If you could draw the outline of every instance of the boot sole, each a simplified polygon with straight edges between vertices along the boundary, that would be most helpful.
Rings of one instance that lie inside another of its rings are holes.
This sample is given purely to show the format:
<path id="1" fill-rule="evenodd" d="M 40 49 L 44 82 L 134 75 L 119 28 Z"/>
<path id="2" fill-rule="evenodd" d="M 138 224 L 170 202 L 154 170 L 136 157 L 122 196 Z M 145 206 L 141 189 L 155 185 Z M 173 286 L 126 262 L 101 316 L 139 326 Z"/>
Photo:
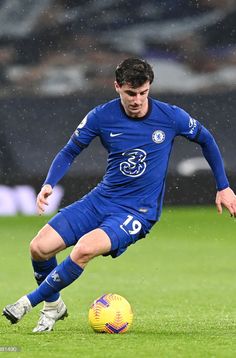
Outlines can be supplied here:
<path id="1" fill-rule="evenodd" d="M 56 320 L 58 321 L 59 320 L 63 320 L 68 317 L 69 314 L 68 313 L 67 308 L 66 310 L 61 317 Z"/>
<path id="2" fill-rule="evenodd" d="M 8 311 L 5 307 L 2 314 L 2 315 L 6 317 L 12 324 L 15 324 L 19 321 L 16 317 L 12 315 L 10 311 Z"/>

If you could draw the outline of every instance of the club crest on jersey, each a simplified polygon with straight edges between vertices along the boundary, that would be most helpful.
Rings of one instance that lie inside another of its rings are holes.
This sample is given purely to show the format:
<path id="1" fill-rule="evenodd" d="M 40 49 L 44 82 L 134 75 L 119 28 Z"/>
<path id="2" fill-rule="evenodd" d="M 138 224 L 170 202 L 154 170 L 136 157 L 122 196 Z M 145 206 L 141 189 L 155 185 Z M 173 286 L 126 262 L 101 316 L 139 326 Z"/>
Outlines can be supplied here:
<path id="1" fill-rule="evenodd" d="M 165 139 L 165 133 L 161 130 L 158 130 L 154 131 L 152 135 L 152 140 L 156 143 L 158 144 L 162 143 Z"/>

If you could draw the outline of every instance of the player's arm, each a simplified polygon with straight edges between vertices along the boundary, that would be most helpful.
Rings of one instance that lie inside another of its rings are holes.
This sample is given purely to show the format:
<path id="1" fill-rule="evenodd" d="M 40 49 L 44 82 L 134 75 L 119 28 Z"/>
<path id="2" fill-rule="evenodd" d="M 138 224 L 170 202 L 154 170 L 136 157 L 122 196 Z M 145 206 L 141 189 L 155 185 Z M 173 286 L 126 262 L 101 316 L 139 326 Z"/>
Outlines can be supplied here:
<path id="1" fill-rule="evenodd" d="M 196 142 L 201 146 L 203 154 L 210 166 L 214 175 L 216 182 L 217 191 L 216 198 L 216 204 L 218 212 L 222 214 L 222 205 L 227 208 L 231 215 L 232 216 L 236 217 L 236 196 L 232 189 L 229 187 L 229 183 L 225 171 L 223 161 L 219 148 L 212 135 L 205 127 L 201 126 L 197 135 L 195 139 L 192 139 Z"/>
<path id="2" fill-rule="evenodd" d="M 74 160 L 77 155 L 79 155 L 83 148 L 83 147 L 78 145 L 74 143 L 71 138 L 64 148 L 61 149 L 54 159 L 50 167 L 46 178 L 40 192 L 37 197 L 36 206 L 37 204 L 38 213 L 41 214 L 45 211 L 45 206 L 48 205 L 48 197 L 53 193 L 53 188 L 66 173 L 70 167 Z"/>
<path id="3" fill-rule="evenodd" d="M 219 213 L 223 212 L 222 211 L 222 205 L 227 208 L 232 216 L 236 216 L 236 197 L 232 189 L 230 189 L 228 180 L 226 175 L 222 157 L 220 151 L 216 142 L 214 138 L 210 132 L 196 120 L 192 118 L 188 113 L 176 106 L 171 106 L 172 115 L 174 118 L 173 122 L 176 129 L 176 135 L 181 135 L 192 141 L 196 142 L 201 146 L 202 150 L 204 156 L 208 162 L 211 168 L 215 178 L 217 191 L 216 198 L 216 205 Z"/>
<path id="4" fill-rule="evenodd" d="M 53 188 L 59 181 L 67 172 L 74 160 L 80 153 L 84 148 L 88 146 L 92 139 L 99 134 L 98 120 L 96 114 L 96 109 L 94 109 L 85 117 L 76 129 L 71 138 L 64 148 L 57 154 L 52 163 L 49 169 L 46 179 L 40 192 L 37 197 L 37 205 L 38 213 L 41 214 L 45 211 L 45 206 L 48 205 L 48 197 L 52 194 Z"/>

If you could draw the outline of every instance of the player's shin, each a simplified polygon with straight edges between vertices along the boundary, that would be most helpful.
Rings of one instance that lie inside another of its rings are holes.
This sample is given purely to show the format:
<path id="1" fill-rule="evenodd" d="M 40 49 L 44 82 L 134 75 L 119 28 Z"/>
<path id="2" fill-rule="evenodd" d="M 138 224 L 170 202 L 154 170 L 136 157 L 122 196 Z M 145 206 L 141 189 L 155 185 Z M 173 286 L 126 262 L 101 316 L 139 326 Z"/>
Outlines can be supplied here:
<path id="1" fill-rule="evenodd" d="M 65 260 L 52 271 L 40 285 L 36 290 L 27 295 L 27 296 L 31 303 L 33 307 L 43 301 L 48 301 L 48 298 L 57 293 L 61 290 L 69 285 L 74 281 L 82 274 L 83 270 L 78 264 L 71 260 L 69 255 Z"/>
<path id="2" fill-rule="evenodd" d="M 37 284 L 40 285 L 45 279 L 57 266 L 57 262 L 56 257 L 53 257 L 48 260 L 42 261 L 36 261 L 33 259 L 31 259 L 34 272 L 34 274 Z M 51 295 L 52 296 L 47 297 L 47 302 L 52 302 L 57 301 L 59 297 L 59 293 L 57 292 L 56 292 Z"/>

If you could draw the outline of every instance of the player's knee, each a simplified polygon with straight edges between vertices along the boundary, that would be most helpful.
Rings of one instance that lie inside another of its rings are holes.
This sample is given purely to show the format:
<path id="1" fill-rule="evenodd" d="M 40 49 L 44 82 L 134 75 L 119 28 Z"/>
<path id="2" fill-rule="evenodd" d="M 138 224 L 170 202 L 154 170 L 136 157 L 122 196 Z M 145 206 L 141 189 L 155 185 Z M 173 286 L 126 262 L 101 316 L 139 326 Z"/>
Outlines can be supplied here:
<path id="1" fill-rule="evenodd" d="M 30 249 L 31 257 L 35 260 L 46 260 L 50 258 L 49 254 L 46 249 L 45 251 L 45 247 L 46 246 L 42 245 L 41 235 L 40 233 L 31 241 L 30 245 Z"/>
<path id="2" fill-rule="evenodd" d="M 82 243 L 78 243 L 74 248 L 71 255 L 73 260 L 79 264 L 84 265 L 88 263 L 94 256 L 96 256 L 92 246 L 88 245 L 85 244 L 87 243 L 80 242 Z"/>

